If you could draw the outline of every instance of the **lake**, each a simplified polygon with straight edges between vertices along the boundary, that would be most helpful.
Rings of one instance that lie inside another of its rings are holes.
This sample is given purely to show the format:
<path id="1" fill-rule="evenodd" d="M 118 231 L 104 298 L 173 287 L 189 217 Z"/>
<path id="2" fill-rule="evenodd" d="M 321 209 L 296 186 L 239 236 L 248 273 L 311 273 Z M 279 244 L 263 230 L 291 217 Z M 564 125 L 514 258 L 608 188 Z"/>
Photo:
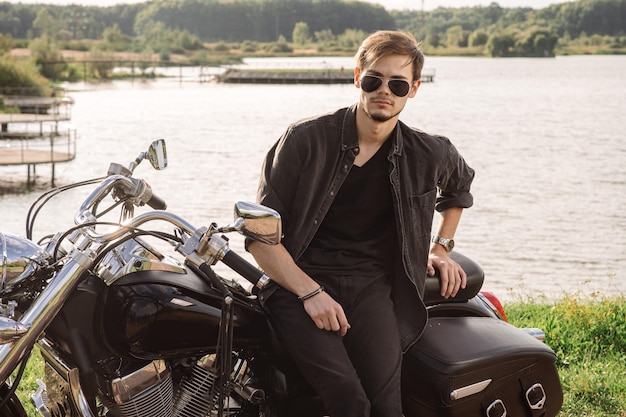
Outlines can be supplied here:
<path id="1" fill-rule="evenodd" d="M 486 288 L 506 300 L 529 296 L 561 297 L 564 293 L 601 294 L 626 294 L 626 144 L 624 137 L 626 106 L 626 56 L 574 56 L 549 59 L 504 59 L 427 56 L 426 67 L 436 71 L 434 83 L 424 83 L 403 112 L 402 121 L 423 130 L 448 136 L 476 171 L 474 207 L 465 211 L 456 238 L 458 250 L 478 261 L 486 272 Z M 149 181 L 156 193 L 167 201 L 170 209 L 198 226 L 232 221 L 232 205 L 239 200 L 254 200 L 260 166 L 265 153 L 290 122 L 352 104 L 359 94 L 353 85 L 235 85 L 197 82 L 196 69 L 168 70 L 178 77 L 148 81 L 118 81 L 96 86 L 84 84 L 71 85 L 74 104 L 71 123 L 78 131 L 77 159 L 56 166 L 57 185 L 104 175 L 111 161 L 126 165 L 155 138 L 166 138 L 170 165 L 165 171 L 154 171 L 146 162 L 135 172 Z M 0 231 L 23 235 L 27 209 L 49 183 L 50 169 L 41 165 L 37 170 L 39 187 L 31 193 L 0 195 Z M 40 213 L 34 230 L 37 238 L 70 225 L 78 202 L 89 189 L 74 190 L 64 199 L 56 199 Z M 311 58 L 283 61 L 290 65 L 352 68 L 351 58 Z M 4 185 L 26 181 L 26 167 L 0 167 L 0 176 Z M 241 252 L 241 239 L 233 235 L 230 246 Z M 272 65 L 265 60 L 251 61 L 250 65 Z"/>

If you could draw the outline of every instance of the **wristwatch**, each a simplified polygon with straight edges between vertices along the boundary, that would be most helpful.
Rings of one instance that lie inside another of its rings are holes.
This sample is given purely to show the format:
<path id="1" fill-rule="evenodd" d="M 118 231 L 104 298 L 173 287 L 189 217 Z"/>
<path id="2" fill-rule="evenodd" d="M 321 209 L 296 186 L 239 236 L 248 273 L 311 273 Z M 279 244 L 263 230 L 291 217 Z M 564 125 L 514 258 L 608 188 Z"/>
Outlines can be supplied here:
<path id="1" fill-rule="evenodd" d="M 444 246 L 449 253 L 453 250 L 455 244 L 454 239 L 450 238 L 443 238 L 439 236 L 433 236 L 431 240 L 434 243 Z"/>

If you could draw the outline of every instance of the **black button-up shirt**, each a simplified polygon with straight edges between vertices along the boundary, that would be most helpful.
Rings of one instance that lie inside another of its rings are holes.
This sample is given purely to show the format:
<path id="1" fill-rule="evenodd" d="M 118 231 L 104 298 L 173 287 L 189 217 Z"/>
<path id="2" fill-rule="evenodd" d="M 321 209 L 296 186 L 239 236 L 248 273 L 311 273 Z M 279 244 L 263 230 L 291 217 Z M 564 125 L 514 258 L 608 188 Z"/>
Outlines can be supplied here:
<path id="1" fill-rule="evenodd" d="M 399 122 L 389 139 L 393 141 L 388 158 L 390 162 L 389 174 L 394 202 L 399 248 L 394 277 L 394 303 L 403 345 L 405 350 L 420 337 L 427 319 L 426 309 L 422 300 L 434 210 L 442 211 L 452 207 L 468 208 L 474 202 L 469 188 L 475 174 L 447 138 L 427 134 Z M 301 256 L 311 241 L 338 191 L 348 174 L 359 151 L 356 124 L 357 105 L 327 115 L 300 121 L 290 126 L 268 153 L 264 162 L 257 196 L 258 202 L 278 211 L 282 216 L 284 235 L 282 243 L 296 261 Z M 271 286 L 262 297 L 267 298 L 272 292 Z"/>

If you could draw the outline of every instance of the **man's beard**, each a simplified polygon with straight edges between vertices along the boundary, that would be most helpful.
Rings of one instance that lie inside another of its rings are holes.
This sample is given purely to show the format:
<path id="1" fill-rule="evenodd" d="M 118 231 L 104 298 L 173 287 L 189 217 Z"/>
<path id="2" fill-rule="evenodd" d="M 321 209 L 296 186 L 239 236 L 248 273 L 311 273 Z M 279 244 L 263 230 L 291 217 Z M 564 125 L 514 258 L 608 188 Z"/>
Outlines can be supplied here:
<path id="1" fill-rule="evenodd" d="M 399 115 L 401 111 L 401 110 L 393 114 L 385 114 L 377 113 L 373 114 L 369 112 L 370 111 L 366 108 L 363 109 L 365 113 L 371 120 L 382 123 L 387 121 Z"/>

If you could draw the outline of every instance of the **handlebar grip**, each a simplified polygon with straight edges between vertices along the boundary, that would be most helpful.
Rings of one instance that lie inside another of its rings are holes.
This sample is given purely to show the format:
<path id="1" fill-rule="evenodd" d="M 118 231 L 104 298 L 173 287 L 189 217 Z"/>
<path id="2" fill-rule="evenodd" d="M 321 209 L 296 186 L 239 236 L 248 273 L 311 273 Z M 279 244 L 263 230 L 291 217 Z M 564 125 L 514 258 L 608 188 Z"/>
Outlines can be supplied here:
<path id="1" fill-rule="evenodd" d="M 232 250 L 227 250 L 223 256 L 222 261 L 224 263 L 247 280 L 259 288 L 263 288 L 271 279 L 262 271 Z"/>
<path id="2" fill-rule="evenodd" d="M 146 204 L 150 206 L 152 208 L 156 210 L 165 210 L 167 207 L 167 203 L 163 199 L 159 197 L 154 194 L 152 194 L 151 198 L 148 200 Z"/>

